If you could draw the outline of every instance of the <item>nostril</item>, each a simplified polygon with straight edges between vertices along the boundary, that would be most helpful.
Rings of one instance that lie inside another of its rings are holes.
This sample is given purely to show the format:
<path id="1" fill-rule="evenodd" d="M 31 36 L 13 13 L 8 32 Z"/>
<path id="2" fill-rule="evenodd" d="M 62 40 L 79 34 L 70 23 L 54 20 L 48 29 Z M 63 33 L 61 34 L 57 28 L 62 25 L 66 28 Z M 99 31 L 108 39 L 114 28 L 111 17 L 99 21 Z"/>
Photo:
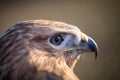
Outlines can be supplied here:
<path id="1" fill-rule="evenodd" d="M 84 42 L 88 42 L 88 36 L 86 34 L 82 33 L 81 36 L 81 42 L 86 43 Z"/>
<path id="2" fill-rule="evenodd" d="M 81 40 L 82 43 L 86 43 L 86 41 L 85 40 Z"/>

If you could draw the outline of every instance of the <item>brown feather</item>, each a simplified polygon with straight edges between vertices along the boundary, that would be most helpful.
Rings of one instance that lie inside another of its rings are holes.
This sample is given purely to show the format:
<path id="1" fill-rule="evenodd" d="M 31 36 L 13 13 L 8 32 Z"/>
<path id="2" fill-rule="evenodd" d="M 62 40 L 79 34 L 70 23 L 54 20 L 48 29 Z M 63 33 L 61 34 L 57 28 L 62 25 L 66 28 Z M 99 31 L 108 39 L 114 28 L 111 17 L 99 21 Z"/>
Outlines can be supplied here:
<path id="1" fill-rule="evenodd" d="M 59 52 L 54 49 L 50 46 L 49 46 L 47 41 L 49 37 L 55 33 L 59 33 L 72 34 L 74 31 L 75 29 L 77 32 L 78 28 L 75 27 L 75 26 L 60 22 L 51 21 L 45 20 L 34 20 L 30 21 L 26 21 L 18 23 L 12 27 L 8 30 L 7 30 L 5 34 L 1 36 L 0 41 L 0 80 L 78 80 L 78 79 L 75 74 L 74 75 L 73 69 L 75 65 L 77 57 L 79 57 L 78 55 L 68 56 L 70 55 L 64 56 L 66 55 L 60 55 L 56 54 L 61 52 L 59 50 Z"/>

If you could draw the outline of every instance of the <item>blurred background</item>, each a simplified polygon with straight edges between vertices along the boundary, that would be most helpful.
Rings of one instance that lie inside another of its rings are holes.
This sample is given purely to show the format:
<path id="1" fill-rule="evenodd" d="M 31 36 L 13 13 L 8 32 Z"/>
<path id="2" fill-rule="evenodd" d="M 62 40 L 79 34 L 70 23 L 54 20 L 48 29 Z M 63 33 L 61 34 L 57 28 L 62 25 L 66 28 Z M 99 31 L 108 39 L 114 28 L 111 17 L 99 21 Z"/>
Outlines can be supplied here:
<path id="1" fill-rule="evenodd" d="M 1 35 L 4 31 L 17 22 L 21 21 L 37 19 L 46 19 L 50 20 L 61 21 L 78 26 L 81 30 L 93 38 L 94 38 L 98 45 L 99 49 L 99 55 L 97 59 L 95 60 L 93 54 L 86 54 L 82 55 L 74 70 L 77 76 L 82 80 L 120 80 L 120 0 L 0 0 L 0 33 Z"/>

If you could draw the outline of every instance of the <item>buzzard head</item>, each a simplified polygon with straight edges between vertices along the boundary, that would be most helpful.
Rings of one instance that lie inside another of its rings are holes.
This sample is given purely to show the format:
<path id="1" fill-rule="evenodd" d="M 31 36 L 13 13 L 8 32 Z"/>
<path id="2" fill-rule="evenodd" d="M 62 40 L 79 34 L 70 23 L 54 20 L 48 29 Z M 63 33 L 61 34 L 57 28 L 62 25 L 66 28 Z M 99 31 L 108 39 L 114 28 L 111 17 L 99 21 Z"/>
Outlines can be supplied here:
<path id="1" fill-rule="evenodd" d="M 73 69 L 77 61 L 82 53 L 86 52 L 91 53 L 89 52 L 94 52 L 95 54 L 95 58 L 97 57 L 98 51 L 97 45 L 93 39 L 82 32 L 81 33 L 80 29 L 73 25 L 68 24 L 61 22 L 52 21 L 46 20 L 29 20 L 31 21 L 26 21 L 20 22 L 16 24 L 5 32 L 1 37 L 0 40 L 0 79 L 5 80 L 78 80 L 78 79 L 75 74 L 74 75 Z"/>

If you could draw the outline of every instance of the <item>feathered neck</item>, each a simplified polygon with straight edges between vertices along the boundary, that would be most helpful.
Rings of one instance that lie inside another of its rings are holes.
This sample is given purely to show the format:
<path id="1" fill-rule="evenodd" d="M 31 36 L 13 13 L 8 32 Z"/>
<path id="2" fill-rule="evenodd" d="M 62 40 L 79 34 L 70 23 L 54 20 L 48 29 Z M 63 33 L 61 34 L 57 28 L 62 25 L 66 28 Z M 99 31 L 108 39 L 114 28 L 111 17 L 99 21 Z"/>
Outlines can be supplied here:
<path id="1" fill-rule="evenodd" d="M 73 69 L 68 66 L 64 57 L 63 56 L 59 56 L 59 59 L 58 57 L 54 57 L 46 55 L 43 55 L 43 53 L 38 51 L 34 51 L 30 53 L 28 57 L 29 62 L 32 67 L 33 65 L 35 69 L 36 67 L 36 73 L 37 75 L 42 77 L 44 78 L 44 76 L 48 76 L 49 76 L 51 75 L 51 78 L 52 79 L 59 80 L 59 79 L 62 80 L 79 80 L 75 74 L 74 75 Z M 57 77 L 59 78 L 57 79 L 54 78 Z M 45 75 L 43 76 L 40 75 Z M 51 74 L 53 74 L 52 76 Z"/>

